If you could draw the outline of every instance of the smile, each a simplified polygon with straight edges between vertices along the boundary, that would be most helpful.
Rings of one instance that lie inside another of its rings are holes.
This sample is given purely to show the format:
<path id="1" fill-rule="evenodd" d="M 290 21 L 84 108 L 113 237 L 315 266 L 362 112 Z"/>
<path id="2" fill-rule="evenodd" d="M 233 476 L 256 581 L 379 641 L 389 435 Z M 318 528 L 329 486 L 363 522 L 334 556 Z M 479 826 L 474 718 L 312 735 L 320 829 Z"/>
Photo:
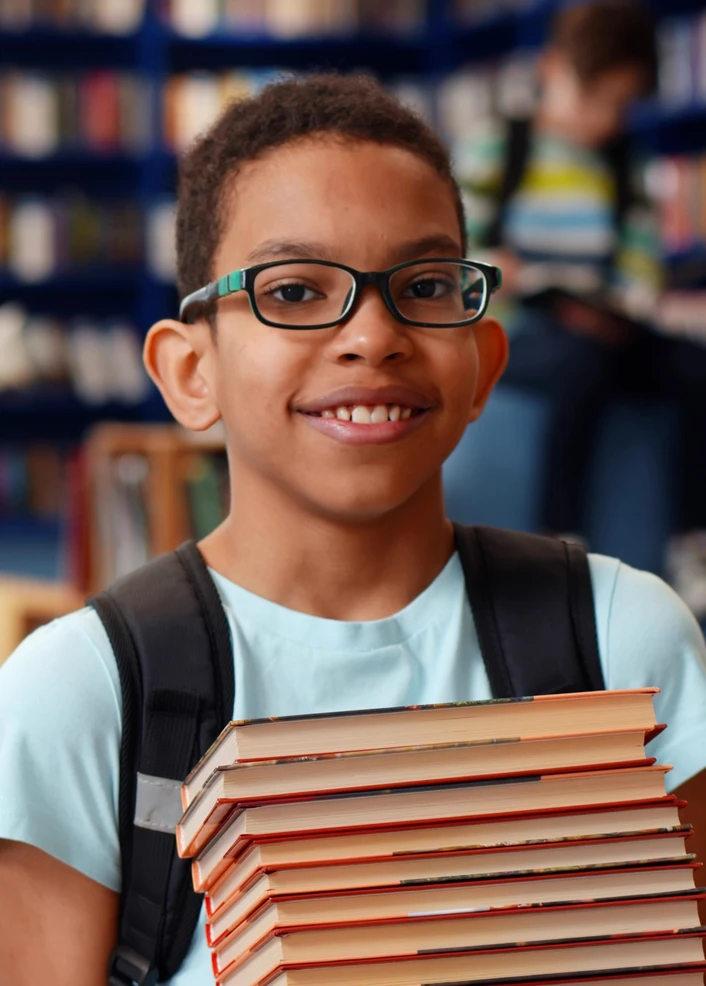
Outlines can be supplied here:
<path id="1" fill-rule="evenodd" d="M 311 427 L 338 442 L 350 445 L 385 445 L 402 440 L 422 425 L 431 413 L 431 408 L 411 408 L 399 404 L 383 405 L 347 404 L 315 411 L 298 411 L 298 415 Z"/>
<path id="2" fill-rule="evenodd" d="M 390 405 L 382 404 L 372 405 L 358 404 L 354 405 L 345 405 L 324 409 L 319 412 L 308 412 L 311 416 L 349 422 L 360 425 L 380 424 L 407 420 L 413 416 L 423 414 L 425 409 L 401 406 L 397 404 Z"/>

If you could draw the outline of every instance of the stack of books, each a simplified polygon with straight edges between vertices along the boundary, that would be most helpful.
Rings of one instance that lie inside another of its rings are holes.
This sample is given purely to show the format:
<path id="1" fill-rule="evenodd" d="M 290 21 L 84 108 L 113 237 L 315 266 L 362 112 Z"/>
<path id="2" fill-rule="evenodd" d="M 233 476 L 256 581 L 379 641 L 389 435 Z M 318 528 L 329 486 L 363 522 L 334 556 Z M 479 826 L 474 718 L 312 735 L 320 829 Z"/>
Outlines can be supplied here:
<path id="1" fill-rule="evenodd" d="M 176 832 L 180 855 L 193 858 L 194 889 L 206 893 L 207 933 L 217 983 L 232 986 L 404 986 L 423 983 L 629 981 L 640 986 L 702 986 L 705 964 L 697 903 L 706 893 L 695 887 L 695 858 L 686 851 L 690 828 L 679 823 L 679 802 L 665 791 L 665 767 L 645 755 L 645 743 L 660 731 L 653 709 L 654 688 L 232 722 L 187 779 L 181 791 L 185 810 Z"/>

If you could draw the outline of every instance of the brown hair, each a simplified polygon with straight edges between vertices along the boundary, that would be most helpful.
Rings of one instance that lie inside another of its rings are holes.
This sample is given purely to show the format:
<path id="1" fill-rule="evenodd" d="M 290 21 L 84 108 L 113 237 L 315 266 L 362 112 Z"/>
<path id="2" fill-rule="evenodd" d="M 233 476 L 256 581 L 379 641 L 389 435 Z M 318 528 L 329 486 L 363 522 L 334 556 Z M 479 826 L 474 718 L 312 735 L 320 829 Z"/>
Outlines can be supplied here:
<path id="1" fill-rule="evenodd" d="M 593 0 L 563 7 L 554 19 L 550 39 L 553 46 L 564 53 L 583 82 L 591 82 L 613 69 L 630 66 L 637 68 L 643 75 L 645 96 L 656 87 L 658 75 L 658 53 L 654 21 L 648 11 L 631 0 Z"/>
<path id="2" fill-rule="evenodd" d="M 460 192 L 453 176 L 448 152 L 429 126 L 373 80 L 364 76 L 344 76 L 336 74 L 316 74 L 307 77 L 287 79 L 267 86 L 257 95 L 229 104 L 214 125 L 187 152 L 180 163 L 176 234 L 178 288 L 182 297 L 203 286 L 213 279 L 213 262 L 228 216 L 228 191 L 240 167 L 291 141 L 315 135 L 330 134 L 347 140 L 371 142 L 403 148 L 423 159 L 448 183 L 455 198 L 464 252 L 466 248 L 466 227 Z M 213 308 L 195 304 L 190 319 L 213 315 Z"/>

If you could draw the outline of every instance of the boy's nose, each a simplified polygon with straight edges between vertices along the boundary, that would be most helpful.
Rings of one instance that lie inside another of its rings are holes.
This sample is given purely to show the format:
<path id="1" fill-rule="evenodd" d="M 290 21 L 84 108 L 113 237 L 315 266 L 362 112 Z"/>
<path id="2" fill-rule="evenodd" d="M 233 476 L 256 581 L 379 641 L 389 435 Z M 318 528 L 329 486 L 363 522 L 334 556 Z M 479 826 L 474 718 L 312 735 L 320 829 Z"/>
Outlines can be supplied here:
<path id="1" fill-rule="evenodd" d="M 352 314 L 338 329 L 334 338 L 332 356 L 338 362 L 362 362 L 372 366 L 378 366 L 386 362 L 400 362 L 409 357 L 413 349 L 408 327 L 396 320 L 387 308 L 377 288 L 371 286 L 364 289 Z"/>

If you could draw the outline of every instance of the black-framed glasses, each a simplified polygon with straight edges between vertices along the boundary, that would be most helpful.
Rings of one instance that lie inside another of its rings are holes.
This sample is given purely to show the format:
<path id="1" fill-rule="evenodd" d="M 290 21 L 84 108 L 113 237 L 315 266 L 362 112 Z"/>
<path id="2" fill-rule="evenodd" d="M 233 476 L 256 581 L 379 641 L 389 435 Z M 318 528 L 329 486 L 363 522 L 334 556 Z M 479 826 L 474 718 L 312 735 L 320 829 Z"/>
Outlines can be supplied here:
<path id="1" fill-rule="evenodd" d="M 400 322 L 413 326 L 449 328 L 471 324 L 481 318 L 486 311 L 491 294 L 501 286 L 502 276 L 499 268 L 462 259 L 424 258 L 397 265 L 381 272 L 361 272 L 345 265 L 319 260 L 280 260 L 236 270 L 190 294 L 181 301 L 179 315 L 182 320 L 189 308 L 196 303 L 209 303 L 240 291 L 247 292 L 253 313 L 265 325 L 288 329 L 323 329 L 341 324 L 354 310 L 363 288 L 369 285 L 377 286 L 390 313 Z"/>

